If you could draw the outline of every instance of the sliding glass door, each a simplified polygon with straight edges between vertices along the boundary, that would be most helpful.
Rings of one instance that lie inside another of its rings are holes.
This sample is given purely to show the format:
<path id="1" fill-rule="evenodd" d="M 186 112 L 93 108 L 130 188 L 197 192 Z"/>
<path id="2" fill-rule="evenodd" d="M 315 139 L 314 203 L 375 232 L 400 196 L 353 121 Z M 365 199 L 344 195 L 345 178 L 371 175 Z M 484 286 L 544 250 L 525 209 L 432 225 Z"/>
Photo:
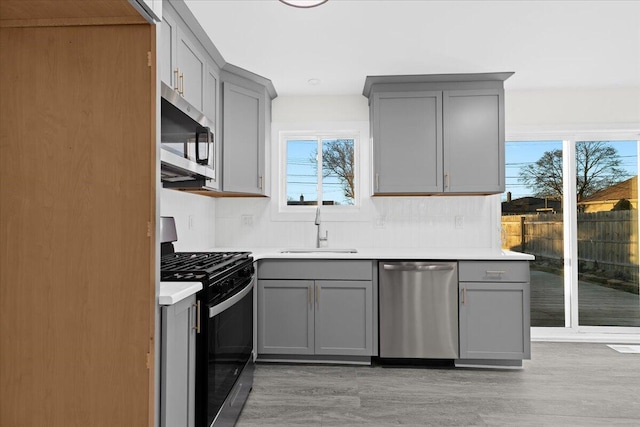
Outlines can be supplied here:
<path id="1" fill-rule="evenodd" d="M 531 263 L 531 323 L 533 327 L 640 327 L 639 271 L 638 258 L 638 142 L 610 140 L 557 140 L 506 142 L 506 190 L 502 200 L 502 248 L 534 254 L 537 259 Z"/>
<path id="2" fill-rule="evenodd" d="M 578 324 L 584 326 L 640 326 L 640 317 L 638 247 L 638 161 L 636 141 L 577 141 L 575 145 L 576 187 L 576 205 L 578 296 Z"/>

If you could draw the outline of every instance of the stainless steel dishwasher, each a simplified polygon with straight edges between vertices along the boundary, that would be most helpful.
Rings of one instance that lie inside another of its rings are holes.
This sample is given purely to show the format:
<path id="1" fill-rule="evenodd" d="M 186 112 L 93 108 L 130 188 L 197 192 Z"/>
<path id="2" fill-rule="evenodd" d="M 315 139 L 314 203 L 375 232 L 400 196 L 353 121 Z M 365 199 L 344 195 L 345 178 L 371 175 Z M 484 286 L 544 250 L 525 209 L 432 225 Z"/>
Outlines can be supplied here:
<path id="1" fill-rule="evenodd" d="M 379 340 L 380 348 L 379 357 L 387 358 L 454 359 L 458 357 L 458 274 L 457 262 L 394 262 L 380 261 L 379 266 L 379 292 L 380 304 L 379 311 L 380 333 Z"/>

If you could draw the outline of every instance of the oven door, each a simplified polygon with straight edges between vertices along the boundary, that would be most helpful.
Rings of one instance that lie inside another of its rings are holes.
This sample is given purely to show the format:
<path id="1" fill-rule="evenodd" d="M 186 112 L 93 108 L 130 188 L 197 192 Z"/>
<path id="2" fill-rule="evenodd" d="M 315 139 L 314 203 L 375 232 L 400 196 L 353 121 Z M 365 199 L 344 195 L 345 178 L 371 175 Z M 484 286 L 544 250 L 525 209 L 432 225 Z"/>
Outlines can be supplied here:
<path id="1" fill-rule="evenodd" d="M 211 426 L 215 420 L 244 367 L 252 356 L 253 346 L 253 302 L 254 282 L 253 278 L 247 278 L 247 284 L 236 295 L 217 305 L 208 307 L 209 314 L 208 325 L 208 362 L 207 369 L 208 381 L 207 426 Z"/>

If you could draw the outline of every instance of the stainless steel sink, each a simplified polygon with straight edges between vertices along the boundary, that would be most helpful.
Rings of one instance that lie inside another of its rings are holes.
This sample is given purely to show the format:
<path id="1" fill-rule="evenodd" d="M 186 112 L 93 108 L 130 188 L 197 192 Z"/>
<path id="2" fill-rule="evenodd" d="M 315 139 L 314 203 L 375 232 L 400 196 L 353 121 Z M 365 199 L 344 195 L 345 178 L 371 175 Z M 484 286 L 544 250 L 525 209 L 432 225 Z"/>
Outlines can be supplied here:
<path id="1" fill-rule="evenodd" d="M 280 253 L 357 253 L 357 249 L 351 248 L 291 248 L 285 249 L 280 251 Z"/>

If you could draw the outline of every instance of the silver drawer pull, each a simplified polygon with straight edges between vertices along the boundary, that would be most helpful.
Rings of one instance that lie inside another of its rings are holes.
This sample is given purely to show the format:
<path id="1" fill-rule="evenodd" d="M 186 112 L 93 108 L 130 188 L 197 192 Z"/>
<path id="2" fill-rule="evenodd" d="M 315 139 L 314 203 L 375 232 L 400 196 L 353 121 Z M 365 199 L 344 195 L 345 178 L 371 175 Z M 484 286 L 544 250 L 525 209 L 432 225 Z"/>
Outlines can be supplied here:
<path id="1" fill-rule="evenodd" d="M 499 275 L 506 274 L 506 271 L 502 271 L 494 270 L 496 271 L 487 270 L 486 273 L 488 275 Z"/>
<path id="2" fill-rule="evenodd" d="M 384 264 L 384 269 L 394 271 L 450 271 L 454 269 L 454 266 L 450 265 L 404 265 L 388 264 Z"/>

